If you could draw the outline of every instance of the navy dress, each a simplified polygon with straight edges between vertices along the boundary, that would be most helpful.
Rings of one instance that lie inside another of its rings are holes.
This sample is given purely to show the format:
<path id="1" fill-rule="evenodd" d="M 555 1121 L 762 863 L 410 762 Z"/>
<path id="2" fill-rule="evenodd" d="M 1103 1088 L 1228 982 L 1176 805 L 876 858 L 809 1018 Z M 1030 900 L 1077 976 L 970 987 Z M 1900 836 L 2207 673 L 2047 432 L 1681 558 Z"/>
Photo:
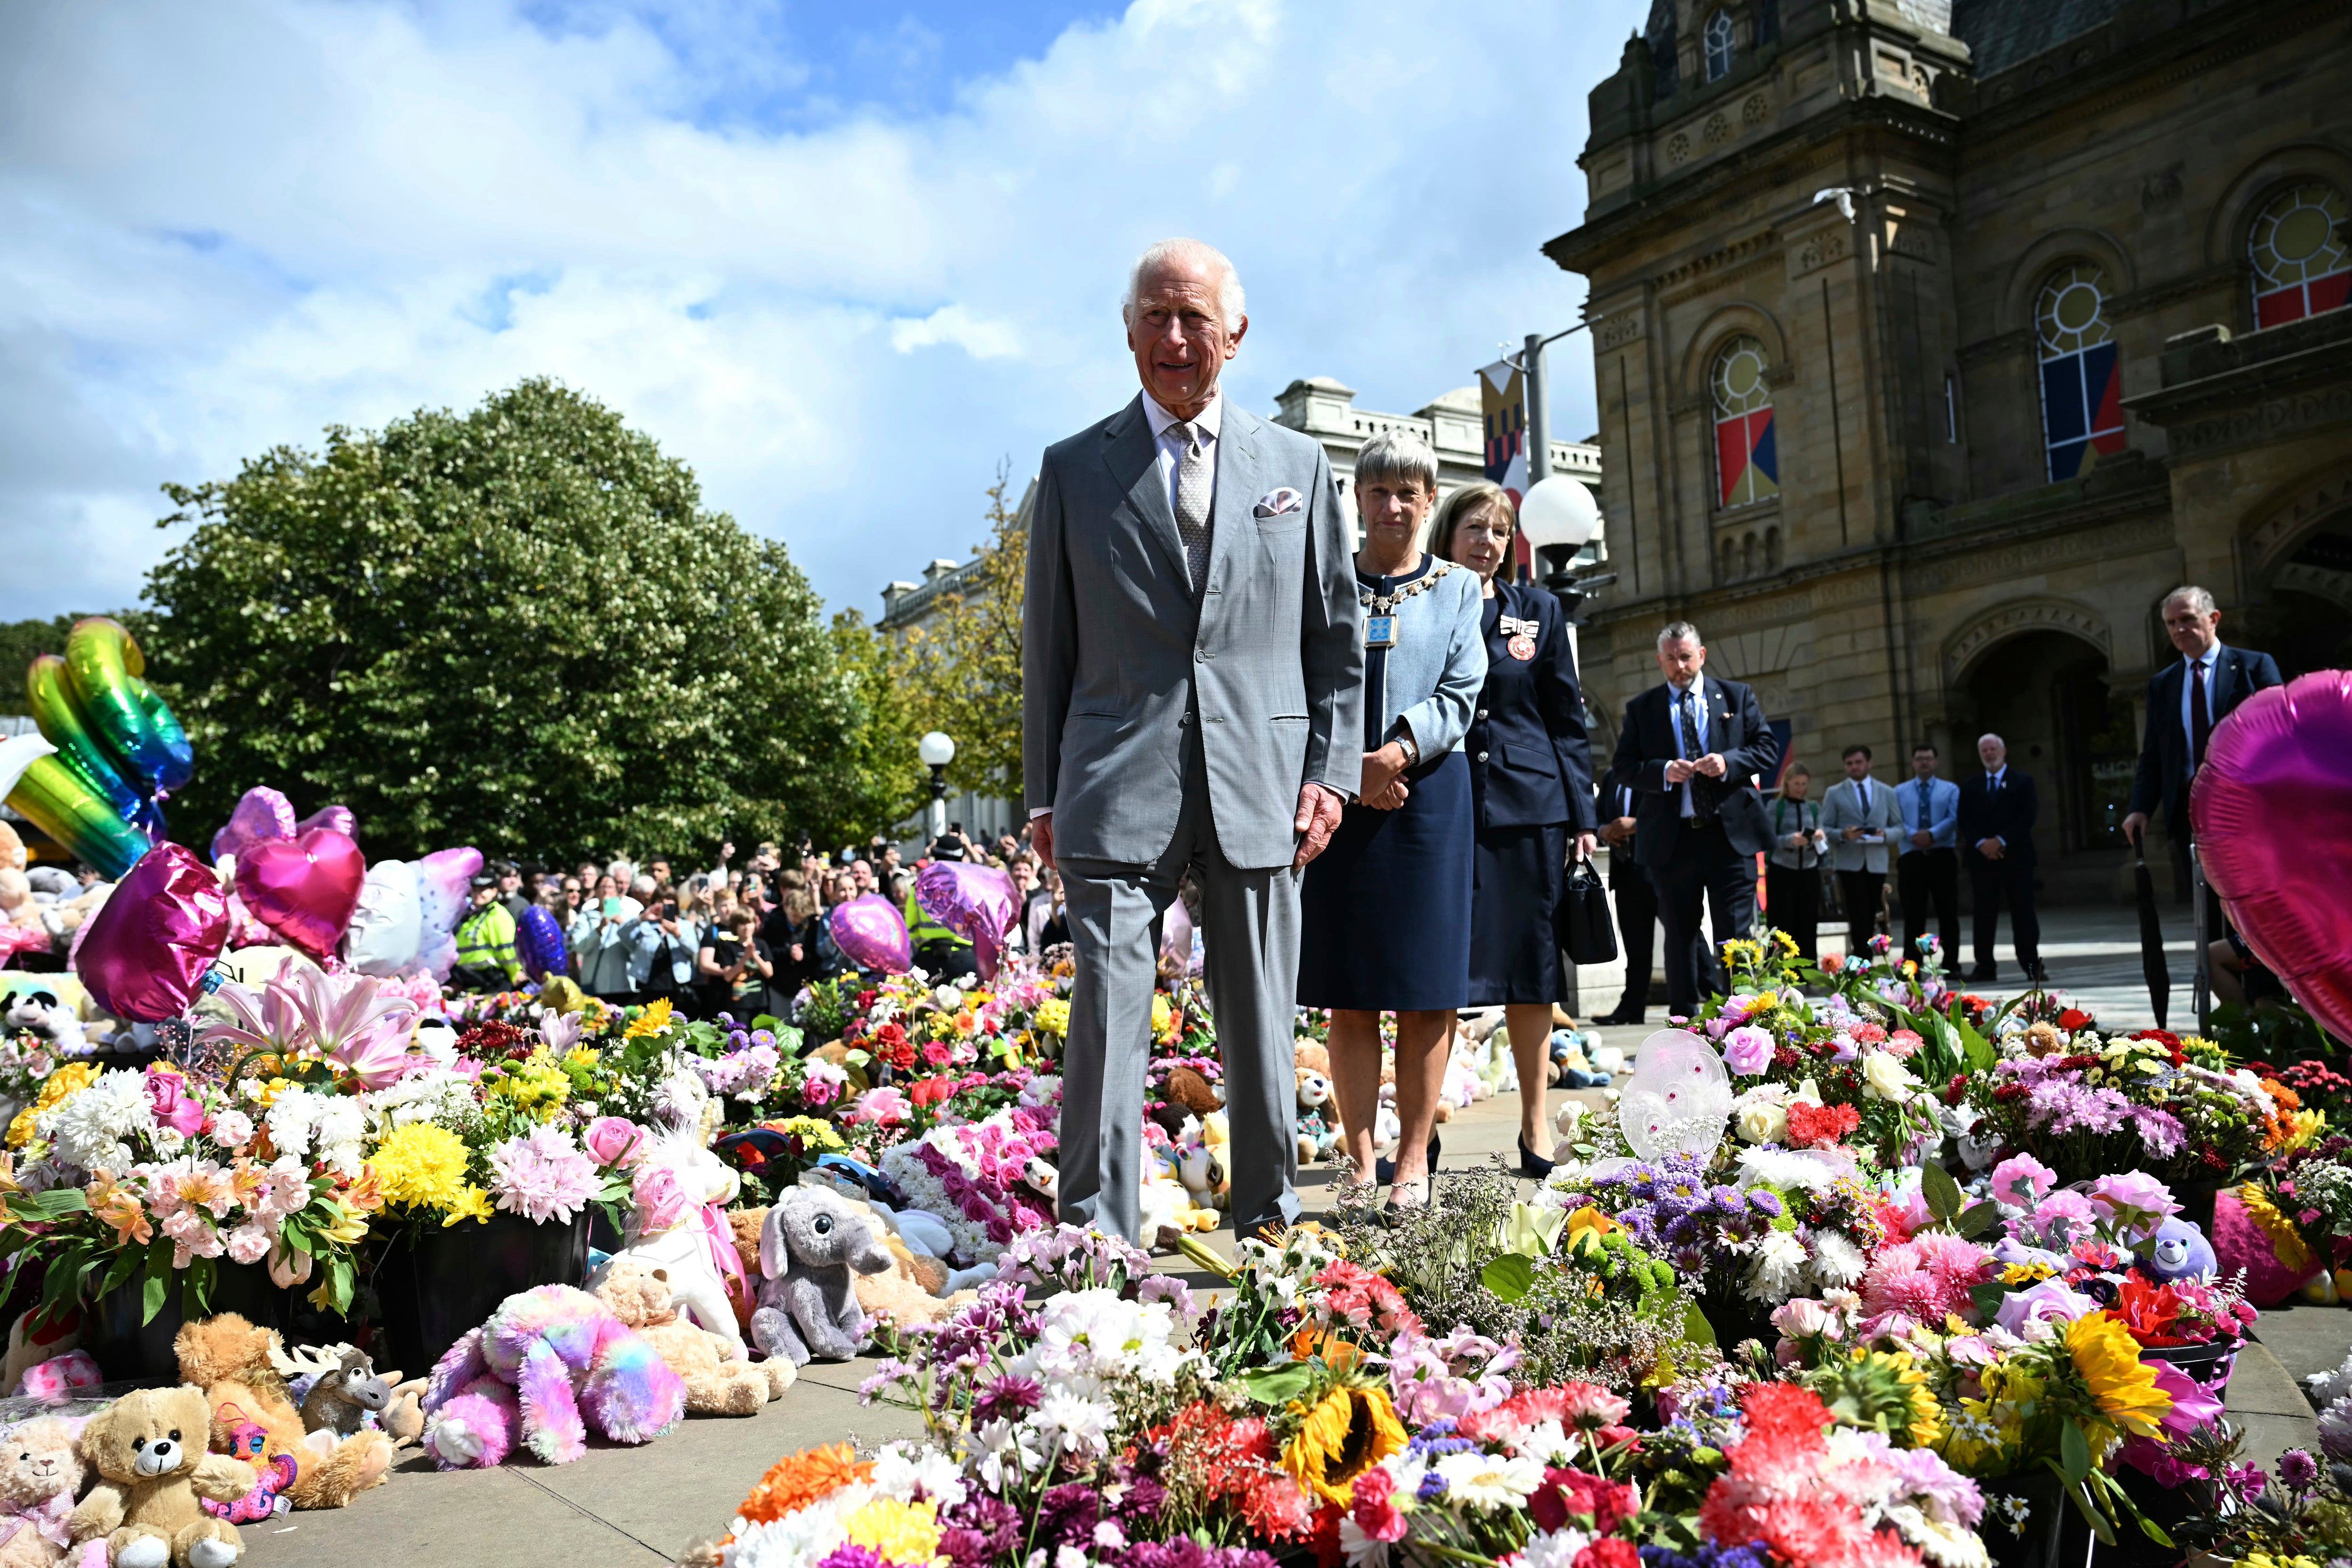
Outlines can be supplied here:
<path id="1" fill-rule="evenodd" d="M 1297 999 L 1305 1006 L 1366 1011 L 1454 1010 L 1467 1005 L 1472 933 L 1463 915 L 1471 899 L 1473 853 L 1471 769 L 1463 751 L 1449 748 L 1407 770 L 1408 800 L 1395 811 L 1350 803 L 1327 849 L 1306 868 L 1300 891 L 1302 934 Z M 1386 716 L 1425 695 L 1416 691 L 1393 703 L 1387 686 L 1390 648 L 1366 648 L 1364 751 L 1375 751 L 1393 734 Z M 1400 605 L 1399 637 L 1445 637 L 1452 629 L 1437 619 L 1439 594 L 1430 593 Z M 1426 555 L 1419 571 L 1398 578 L 1357 577 L 1366 591 L 1386 595 L 1428 571 L 1433 563 Z"/>
<path id="2" fill-rule="evenodd" d="M 1474 1006 L 1566 1002 L 1566 971 L 1554 920 L 1564 885 L 1570 836 L 1596 827 L 1583 699 L 1558 598 L 1533 584 L 1498 582 L 1482 614 L 1489 671 L 1465 742 L 1476 822 L 1469 1004 Z"/>

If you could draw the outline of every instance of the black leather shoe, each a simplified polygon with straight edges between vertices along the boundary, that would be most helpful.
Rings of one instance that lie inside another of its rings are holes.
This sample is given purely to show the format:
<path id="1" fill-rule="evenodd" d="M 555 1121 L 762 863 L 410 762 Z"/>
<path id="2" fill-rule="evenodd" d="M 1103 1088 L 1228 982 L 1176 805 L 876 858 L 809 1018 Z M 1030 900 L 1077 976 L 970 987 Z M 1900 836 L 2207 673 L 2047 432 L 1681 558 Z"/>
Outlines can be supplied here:
<path id="1" fill-rule="evenodd" d="M 1990 984 L 1995 982 L 1998 977 L 1994 966 L 1979 964 L 1970 969 L 1968 973 L 1967 978 L 1969 984 Z"/>
<path id="2" fill-rule="evenodd" d="M 1394 1182 L 1394 1161 L 1387 1158 L 1376 1158 L 1375 1170 L 1375 1183 L 1381 1185 L 1390 1185 Z M 1428 1170 L 1433 1175 L 1439 1168 L 1442 1145 L 1440 1134 L 1433 1130 L 1428 1145 L 1427 1159 Z"/>
<path id="3" fill-rule="evenodd" d="M 1540 1182 L 1550 1174 L 1554 1167 L 1554 1163 L 1535 1154 L 1523 1135 L 1518 1140 L 1519 1168 L 1522 1176 Z"/>
<path id="4" fill-rule="evenodd" d="M 1593 1023 L 1602 1026 L 1639 1026 L 1646 1021 L 1645 1009 L 1631 1009 L 1622 1006 L 1611 1013 L 1593 1019 Z"/>

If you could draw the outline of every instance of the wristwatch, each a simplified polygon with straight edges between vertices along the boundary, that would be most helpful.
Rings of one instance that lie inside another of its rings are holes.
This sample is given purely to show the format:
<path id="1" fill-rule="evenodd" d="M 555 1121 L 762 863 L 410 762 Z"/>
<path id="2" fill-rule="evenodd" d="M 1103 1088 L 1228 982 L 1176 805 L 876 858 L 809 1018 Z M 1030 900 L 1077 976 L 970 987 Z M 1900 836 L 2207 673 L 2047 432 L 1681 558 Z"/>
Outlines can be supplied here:
<path id="1" fill-rule="evenodd" d="M 1406 768 L 1416 767 L 1421 758 L 1417 744 L 1409 730 L 1400 732 L 1395 741 L 1404 751 Z"/>

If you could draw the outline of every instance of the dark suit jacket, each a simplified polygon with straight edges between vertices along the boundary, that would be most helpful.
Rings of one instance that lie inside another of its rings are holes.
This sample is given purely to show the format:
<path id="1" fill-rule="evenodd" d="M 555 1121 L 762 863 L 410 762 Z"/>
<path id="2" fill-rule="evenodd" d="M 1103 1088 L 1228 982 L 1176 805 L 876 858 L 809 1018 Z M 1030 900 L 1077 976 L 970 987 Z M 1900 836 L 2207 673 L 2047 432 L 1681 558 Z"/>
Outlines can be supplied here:
<path id="1" fill-rule="evenodd" d="M 1748 686 L 1703 675 L 1701 700 L 1709 729 L 1705 750 L 1722 754 L 1727 767 L 1724 779 L 1694 778 L 1693 790 L 1711 795 L 1732 847 L 1742 854 L 1761 853 L 1769 847 L 1769 829 L 1757 782 L 1771 773 L 1779 758 L 1779 744 Z M 1682 838 L 1681 786 L 1668 786 L 1664 776 L 1667 763 L 1680 756 L 1669 711 L 1670 688 L 1663 683 L 1636 696 L 1627 705 L 1612 773 L 1636 790 L 1639 800 L 1633 858 L 1643 867 L 1662 867 L 1670 863 Z"/>
<path id="2" fill-rule="evenodd" d="M 2038 816 L 2038 795 L 2032 779 L 2011 764 L 2007 768 L 1998 799 L 1992 797 L 1981 770 L 1961 780 L 1957 833 L 1964 854 L 1973 864 L 1982 862 L 1975 846 L 1987 837 L 2003 839 L 2005 859 L 2021 865 L 2032 865 L 2037 859 L 2032 835 Z"/>
<path id="3" fill-rule="evenodd" d="M 1594 828 L 1590 745 L 1575 662 L 1557 596 L 1532 584 L 1497 582 L 1495 597 L 1501 617 L 1538 623 L 1532 659 L 1513 658 L 1499 624 L 1486 636 L 1487 676 L 1463 746 L 1471 764 L 1475 825 L 1481 828 L 1523 827 L 1566 822 L 1578 833 Z"/>
<path id="4" fill-rule="evenodd" d="M 2178 833 L 2185 826 L 2190 773 L 2188 736 L 2181 716 L 2186 659 L 2177 659 L 2152 678 L 2147 688 L 2147 716 L 2144 743 L 2127 810 L 2155 816 L 2159 806 L 2168 831 Z M 2282 684 L 2281 675 L 2271 655 L 2221 646 L 2217 649 L 2209 699 L 2215 725 L 2255 691 Z"/>

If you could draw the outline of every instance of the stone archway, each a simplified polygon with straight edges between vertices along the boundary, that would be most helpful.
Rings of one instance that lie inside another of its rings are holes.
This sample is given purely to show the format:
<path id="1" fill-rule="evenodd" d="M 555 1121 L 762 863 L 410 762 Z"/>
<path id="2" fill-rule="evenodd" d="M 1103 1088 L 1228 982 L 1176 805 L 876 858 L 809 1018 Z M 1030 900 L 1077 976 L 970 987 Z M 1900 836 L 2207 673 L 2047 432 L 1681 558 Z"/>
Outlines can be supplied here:
<path id="1" fill-rule="evenodd" d="M 2238 623 L 2222 627 L 2223 639 L 2272 653 L 2287 679 L 2315 669 L 2352 668 L 2352 463 L 2302 485 L 2247 530 L 2242 544 L 2249 601 Z"/>

